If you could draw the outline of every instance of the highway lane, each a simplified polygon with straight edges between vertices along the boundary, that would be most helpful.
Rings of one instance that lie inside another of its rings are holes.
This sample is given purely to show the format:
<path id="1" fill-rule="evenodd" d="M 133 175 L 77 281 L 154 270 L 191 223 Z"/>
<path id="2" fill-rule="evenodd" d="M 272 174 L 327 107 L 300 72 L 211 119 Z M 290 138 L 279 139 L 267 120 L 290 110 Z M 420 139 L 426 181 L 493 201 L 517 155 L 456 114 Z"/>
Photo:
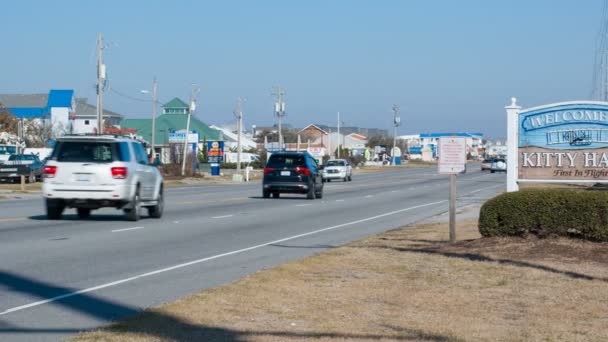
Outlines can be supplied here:
<path id="1" fill-rule="evenodd" d="M 298 258 L 363 237 L 420 220 L 447 211 L 448 177 L 436 175 L 436 169 L 407 169 L 357 175 L 352 182 L 327 182 L 323 200 L 308 201 L 301 196 L 286 196 L 279 199 L 262 199 L 260 183 L 168 189 L 165 215 L 162 220 L 145 219 L 135 223 L 124 221 L 117 210 L 101 210 L 89 220 L 78 220 L 72 213 L 60 222 L 44 220 L 42 201 L 38 199 L 0 203 L 0 340 L 53 340 L 81 330 L 96 327 L 109 321 L 199 290 L 228 282 L 260 269 Z M 458 177 L 459 205 L 480 202 L 504 190 L 504 175 L 483 173 L 473 170 Z M 52 298 L 68 295 L 59 301 Z M 87 291 L 75 296 L 74 291 Z"/>

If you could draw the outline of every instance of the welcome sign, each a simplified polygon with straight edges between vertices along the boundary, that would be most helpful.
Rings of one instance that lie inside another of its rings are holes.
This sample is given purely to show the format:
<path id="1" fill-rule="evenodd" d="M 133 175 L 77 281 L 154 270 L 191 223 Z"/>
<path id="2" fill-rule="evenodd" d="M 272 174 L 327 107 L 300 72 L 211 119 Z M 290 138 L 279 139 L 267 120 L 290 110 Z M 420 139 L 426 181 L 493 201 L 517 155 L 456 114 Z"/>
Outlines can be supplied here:
<path id="1" fill-rule="evenodd" d="M 518 117 L 518 144 L 517 148 L 518 168 L 518 180 L 524 180 L 591 181 L 597 181 L 608 180 L 608 103 L 600 102 L 568 102 L 529 109 L 520 111 Z"/>

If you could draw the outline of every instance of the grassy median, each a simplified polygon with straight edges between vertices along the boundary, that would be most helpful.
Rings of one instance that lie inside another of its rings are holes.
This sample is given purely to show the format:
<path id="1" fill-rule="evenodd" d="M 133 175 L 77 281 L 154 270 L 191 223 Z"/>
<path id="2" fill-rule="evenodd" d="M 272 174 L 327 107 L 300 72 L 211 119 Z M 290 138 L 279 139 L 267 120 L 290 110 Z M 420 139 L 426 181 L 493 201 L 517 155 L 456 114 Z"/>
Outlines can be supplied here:
<path id="1" fill-rule="evenodd" d="M 443 341 L 480 340 L 484 341 L 563 340 L 608 341 L 607 317 L 608 307 L 608 244 L 561 239 L 480 238 L 474 220 L 458 224 L 459 242 L 453 245 L 447 244 L 447 226 L 443 224 L 420 225 L 392 231 L 324 252 L 308 258 L 261 271 L 228 285 L 208 290 L 149 311 L 106 328 L 76 337 L 73 341 L 290 341 L 314 339 L 320 341 L 385 341 L 404 340 Z"/>

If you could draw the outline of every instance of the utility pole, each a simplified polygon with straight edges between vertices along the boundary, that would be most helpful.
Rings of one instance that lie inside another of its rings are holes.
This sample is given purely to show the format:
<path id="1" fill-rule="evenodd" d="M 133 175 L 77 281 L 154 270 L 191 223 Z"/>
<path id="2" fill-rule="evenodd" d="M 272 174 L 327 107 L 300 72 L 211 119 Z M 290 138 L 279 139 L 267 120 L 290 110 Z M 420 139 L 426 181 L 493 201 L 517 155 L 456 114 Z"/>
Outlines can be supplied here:
<path id="1" fill-rule="evenodd" d="M 393 165 L 396 165 L 396 152 L 397 132 L 397 128 L 400 124 L 399 107 L 398 105 L 394 104 L 392 108 L 392 109 L 394 113 L 394 138 L 392 155 L 393 161 Z"/>
<path id="2" fill-rule="evenodd" d="M 97 54 L 98 58 L 97 63 L 97 134 L 103 134 L 103 96 L 104 86 L 106 75 L 106 67 L 103 63 L 102 52 L 104 48 L 103 43 L 103 38 L 100 32 L 97 39 Z"/>
<path id="3" fill-rule="evenodd" d="M 198 92 L 198 88 L 193 84 L 190 98 L 186 129 L 184 141 L 183 155 L 182 166 L 182 173 L 181 171 L 182 176 L 185 176 L 185 170 L 187 154 L 187 150 L 189 133 L 190 122 L 192 113 L 196 110 L 196 102 L 195 97 Z"/>
<path id="4" fill-rule="evenodd" d="M 242 109 L 242 104 L 243 100 L 239 97 L 237 100 L 236 107 L 234 113 L 237 119 L 237 171 L 237 175 L 241 175 L 241 158 L 242 148 L 241 144 L 242 124 L 242 120 L 243 116 Z"/>
<path id="5" fill-rule="evenodd" d="M 157 105 L 157 82 L 156 77 L 154 77 L 153 81 L 152 98 L 153 96 L 152 103 L 153 101 L 152 114 L 152 125 L 151 146 L 152 162 L 156 161 L 155 144 L 155 124 Z"/>
<path id="6" fill-rule="evenodd" d="M 278 123 L 279 143 L 279 147 L 282 151 L 283 144 L 282 125 L 282 118 L 285 114 L 285 103 L 283 99 L 285 93 L 281 86 L 277 86 L 274 90 L 273 95 L 275 95 L 277 99 L 275 103 L 275 112 L 278 118 Z"/>
<path id="7" fill-rule="evenodd" d="M 337 154 L 336 152 L 337 159 L 339 159 L 341 154 L 341 144 L 340 125 L 340 111 L 339 113 L 338 111 L 337 116 L 338 121 L 337 124 L 338 141 Z"/>

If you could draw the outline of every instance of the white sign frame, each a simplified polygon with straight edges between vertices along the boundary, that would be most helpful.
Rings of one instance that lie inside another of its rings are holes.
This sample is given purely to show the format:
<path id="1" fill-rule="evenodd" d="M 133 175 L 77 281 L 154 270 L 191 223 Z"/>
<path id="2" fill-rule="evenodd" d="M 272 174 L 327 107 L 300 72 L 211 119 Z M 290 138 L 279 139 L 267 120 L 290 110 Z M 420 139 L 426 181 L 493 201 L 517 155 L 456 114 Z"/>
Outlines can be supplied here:
<path id="1" fill-rule="evenodd" d="M 439 174 L 458 174 L 463 173 L 466 169 L 466 137 L 447 136 L 445 137 L 440 137 L 438 144 L 438 170 Z"/>

